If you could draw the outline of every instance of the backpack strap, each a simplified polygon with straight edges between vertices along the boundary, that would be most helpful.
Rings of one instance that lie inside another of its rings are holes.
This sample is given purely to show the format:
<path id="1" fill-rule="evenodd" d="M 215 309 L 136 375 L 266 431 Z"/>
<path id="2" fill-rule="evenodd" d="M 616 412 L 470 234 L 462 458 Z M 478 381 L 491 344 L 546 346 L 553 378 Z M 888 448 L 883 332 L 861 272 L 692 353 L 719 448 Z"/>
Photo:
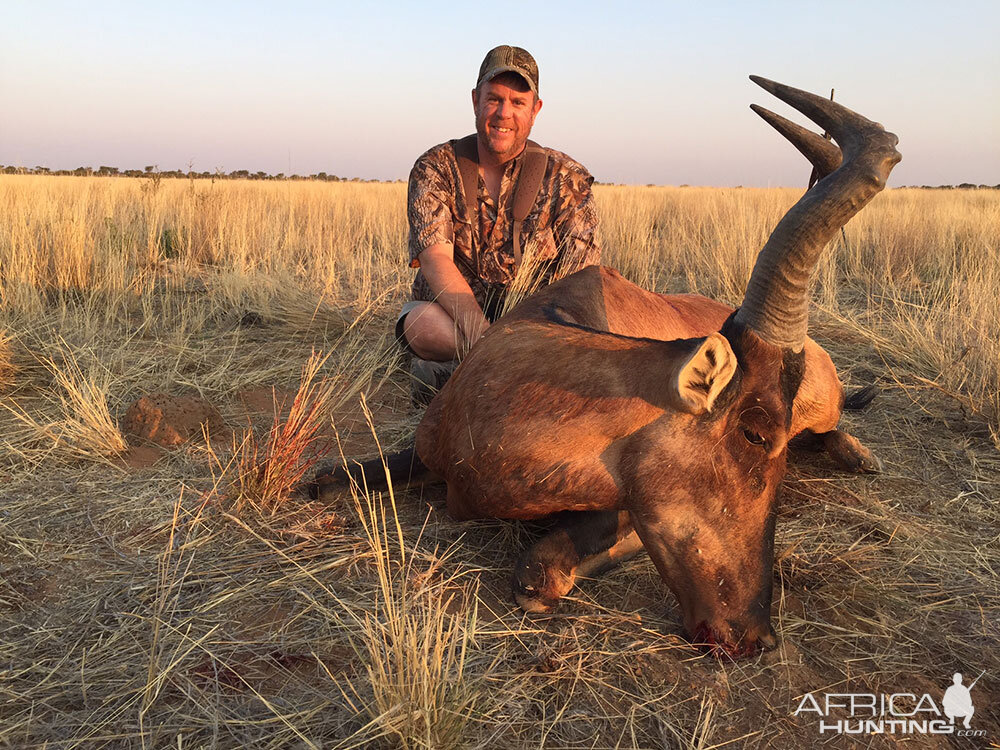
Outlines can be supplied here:
<path id="1" fill-rule="evenodd" d="M 528 140 L 525 147 L 521 169 L 514 192 L 512 213 L 513 217 L 512 237 L 515 267 L 515 272 L 520 265 L 521 259 L 520 236 L 523 222 L 531 211 L 540 190 L 548 164 L 548 155 L 542 147 L 533 141 Z M 465 201 L 465 221 L 471 224 L 477 216 L 478 186 L 479 171 L 477 135 L 473 134 L 453 142 L 453 147 L 458 165 Z M 473 249 L 477 275 L 480 273 L 479 252 Z"/>
<path id="2" fill-rule="evenodd" d="M 453 147 L 458 164 L 466 205 L 465 221 L 471 223 L 475 219 L 477 199 L 478 177 L 478 155 L 477 134 L 472 134 L 453 142 Z"/>
<path id="3" fill-rule="evenodd" d="M 530 212 L 538 195 L 547 168 L 548 156 L 544 149 L 536 143 L 530 140 L 526 144 L 523 162 L 514 194 L 512 238 L 515 264 L 515 272 L 520 265 L 521 260 L 520 237 L 522 224 Z"/>
<path id="4" fill-rule="evenodd" d="M 465 210 L 464 221 L 471 224 L 475 221 L 477 216 L 478 186 L 478 155 L 477 134 L 471 134 L 452 143 L 459 169 L 459 173 L 465 200 Z M 476 276 L 481 278 L 480 260 L 478 251 L 475 247 L 470 249 L 474 260 Z M 475 232 L 471 232 L 471 236 L 475 237 Z"/>

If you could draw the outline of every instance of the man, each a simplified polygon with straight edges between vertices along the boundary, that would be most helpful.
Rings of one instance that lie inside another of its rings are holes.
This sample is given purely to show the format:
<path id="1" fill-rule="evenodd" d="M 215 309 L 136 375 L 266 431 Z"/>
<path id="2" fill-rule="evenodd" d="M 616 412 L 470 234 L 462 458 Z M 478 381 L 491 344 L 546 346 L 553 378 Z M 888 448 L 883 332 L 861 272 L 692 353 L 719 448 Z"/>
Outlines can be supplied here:
<path id="1" fill-rule="evenodd" d="M 543 104 L 538 95 L 537 63 L 525 49 L 503 45 L 490 50 L 483 61 L 472 97 L 477 134 L 433 147 L 417 160 L 409 176 L 408 205 L 410 266 L 418 269 L 412 288 L 413 300 L 404 305 L 396 325 L 397 337 L 413 356 L 414 401 L 426 404 L 457 366 L 457 360 L 502 312 L 503 297 L 516 274 L 525 251 L 535 268 L 542 268 L 543 283 L 601 260 L 595 234 L 598 220 L 591 193 L 593 179 L 586 169 L 563 153 L 531 144 L 527 137 Z"/>

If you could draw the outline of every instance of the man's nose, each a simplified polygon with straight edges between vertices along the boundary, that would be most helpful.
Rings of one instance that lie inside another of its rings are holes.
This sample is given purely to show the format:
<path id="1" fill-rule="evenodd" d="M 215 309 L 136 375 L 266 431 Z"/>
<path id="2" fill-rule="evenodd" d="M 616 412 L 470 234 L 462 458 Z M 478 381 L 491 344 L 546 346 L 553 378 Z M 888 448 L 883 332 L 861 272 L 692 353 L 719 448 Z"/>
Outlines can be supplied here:
<path id="1" fill-rule="evenodd" d="M 510 116 L 512 112 L 512 105 L 509 101 L 505 100 L 500 100 L 497 105 L 497 113 L 499 117 L 505 118 Z"/>

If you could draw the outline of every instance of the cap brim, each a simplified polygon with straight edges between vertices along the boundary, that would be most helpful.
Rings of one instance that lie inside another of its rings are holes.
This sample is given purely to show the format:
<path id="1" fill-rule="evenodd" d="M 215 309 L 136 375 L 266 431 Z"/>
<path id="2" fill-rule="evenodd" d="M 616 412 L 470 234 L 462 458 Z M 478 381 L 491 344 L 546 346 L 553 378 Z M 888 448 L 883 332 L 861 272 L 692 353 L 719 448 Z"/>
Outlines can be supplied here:
<path id="1" fill-rule="evenodd" d="M 490 81 L 504 73 L 515 73 L 525 81 L 532 92 L 537 95 L 538 91 L 531 78 L 523 69 L 513 66 L 499 66 L 492 69 L 480 78 L 479 84 L 485 81 Z"/>

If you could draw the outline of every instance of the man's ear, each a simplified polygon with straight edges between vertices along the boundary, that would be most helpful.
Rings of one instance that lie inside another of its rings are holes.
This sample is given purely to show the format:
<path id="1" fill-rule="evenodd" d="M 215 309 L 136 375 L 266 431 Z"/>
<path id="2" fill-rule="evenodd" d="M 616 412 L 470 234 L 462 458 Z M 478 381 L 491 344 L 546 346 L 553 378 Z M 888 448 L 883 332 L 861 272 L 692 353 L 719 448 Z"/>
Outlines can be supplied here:
<path id="1" fill-rule="evenodd" d="M 709 412 L 718 396 L 730 382 L 736 370 L 737 360 L 727 339 L 719 333 L 713 333 L 704 339 L 697 348 L 679 368 L 673 385 L 677 397 L 684 409 L 694 414 Z"/>
<path id="2" fill-rule="evenodd" d="M 479 91 L 477 87 L 472 90 L 472 101 L 474 108 L 474 112 L 478 114 L 478 105 Z"/>

